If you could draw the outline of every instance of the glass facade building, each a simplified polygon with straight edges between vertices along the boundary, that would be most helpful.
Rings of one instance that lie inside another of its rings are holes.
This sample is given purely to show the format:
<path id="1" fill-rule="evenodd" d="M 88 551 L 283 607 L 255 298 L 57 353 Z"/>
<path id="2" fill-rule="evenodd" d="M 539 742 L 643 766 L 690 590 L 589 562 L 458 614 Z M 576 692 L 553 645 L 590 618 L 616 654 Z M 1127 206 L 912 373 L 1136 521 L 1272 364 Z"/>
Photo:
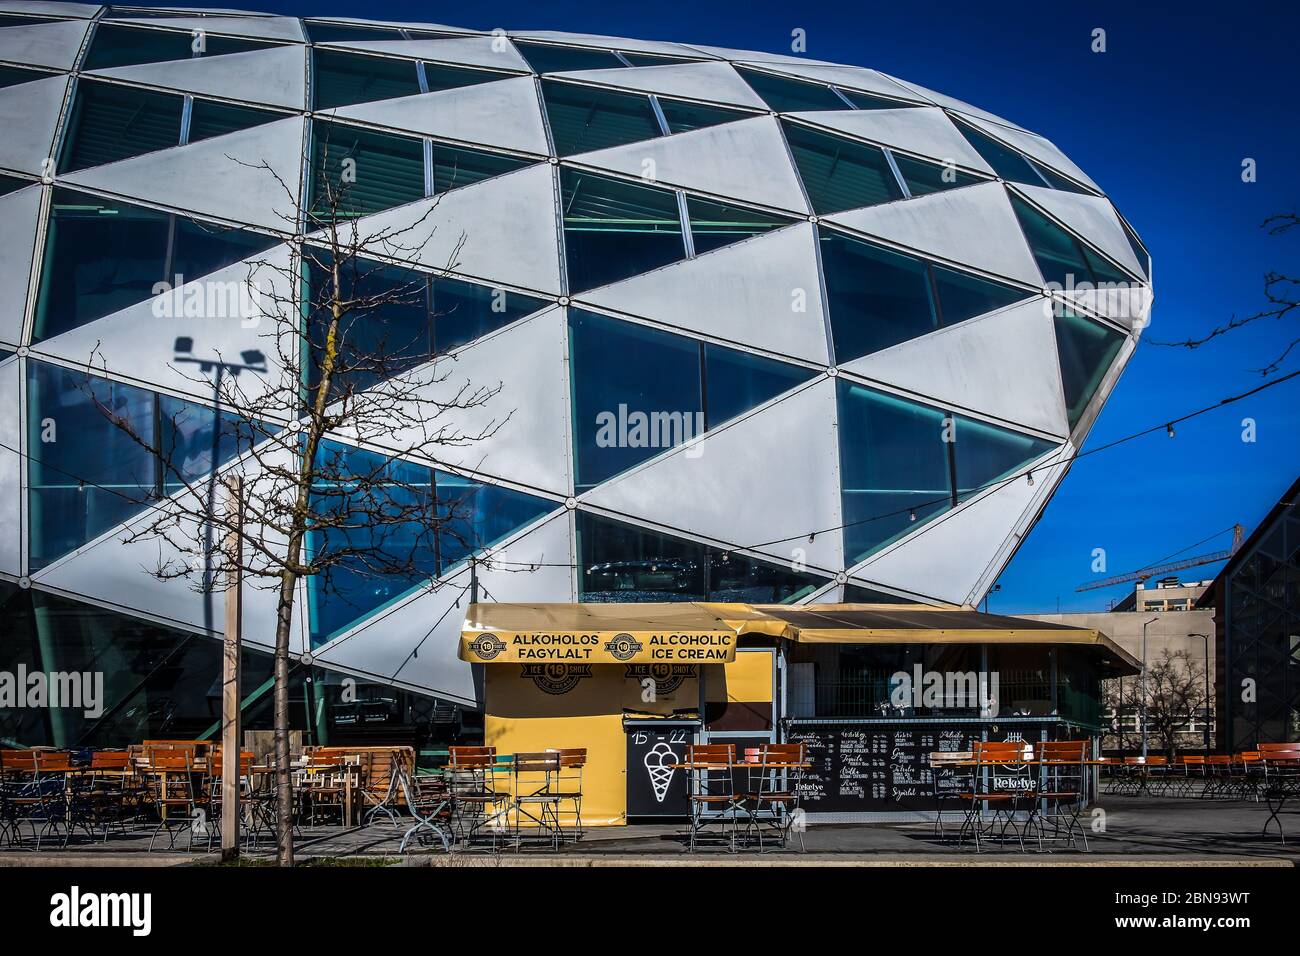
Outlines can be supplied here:
<path id="1" fill-rule="evenodd" d="M 338 291 L 351 302 L 332 400 L 380 393 L 393 378 L 423 374 L 485 393 L 484 409 L 444 412 L 451 440 L 435 454 L 398 454 L 338 427 L 318 453 L 337 463 L 337 479 L 310 488 L 318 509 L 360 515 L 382 493 L 418 519 L 311 530 L 309 554 L 349 556 L 299 588 L 294 635 L 294 723 L 320 741 L 374 723 L 425 737 L 458 733 L 480 700 L 481 683 L 455 653 L 471 579 L 486 601 L 978 602 L 1046 505 L 1133 350 L 1151 304 L 1147 250 L 1101 189 L 1047 139 L 955 99 L 876 71 L 679 43 L 262 16 L 50 3 L 0 19 L 0 106 L 13 119 L 0 146 L 0 220 L 11 240 L 0 253 L 0 565 L 0 671 L 103 671 L 106 710 L 94 717 L 0 707 L 0 744 L 88 745 L 212 731 L 222 597 L 147 572 L 163 546 L 132 533 L 215 470 L 243 468 L 254 442 L 292 429 L 302 410 L 253 425 L 212 400 L 222 374 L 249 393 L 283 377 L 309 395 L 329 341 L 330 228 L 353 237 Z M 246 726 L 266 722 L 270 600 L 260 591 L 246 599 Z M 832 710 L 866 702 L 885 658 L 847 664 L 843 685 L 824 689 Z M 378 576 L 356 554 L 401 557 L 404 571 Z M 348 678 L 367 688 L 364 707 L 339 694 Z M 1027 674 L 1021 698 L 1036 707 L 1042 688 Z"/>

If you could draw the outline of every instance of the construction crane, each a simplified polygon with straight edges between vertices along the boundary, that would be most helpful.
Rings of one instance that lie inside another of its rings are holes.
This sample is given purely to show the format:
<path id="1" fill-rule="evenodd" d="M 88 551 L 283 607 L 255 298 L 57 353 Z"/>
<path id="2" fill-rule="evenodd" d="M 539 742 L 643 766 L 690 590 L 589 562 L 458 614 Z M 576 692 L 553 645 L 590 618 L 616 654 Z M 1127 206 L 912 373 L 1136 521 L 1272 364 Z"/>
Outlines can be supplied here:
<path id="1" fill-rule="evenodd" d="M 1152 566 L 1132 572 L 1085 583 L 1075 588 L 1076 592 L 1080 592 L 1104 588 L 1118 584 L 1136 581 L 1144 581 L 1153 577 L 1229 559 L 1235 554 L 1240 545 L 1244 527 L 1236 523 L 1232 529 L 1234 535 L 1232 544 L 1229 549 Z"/>

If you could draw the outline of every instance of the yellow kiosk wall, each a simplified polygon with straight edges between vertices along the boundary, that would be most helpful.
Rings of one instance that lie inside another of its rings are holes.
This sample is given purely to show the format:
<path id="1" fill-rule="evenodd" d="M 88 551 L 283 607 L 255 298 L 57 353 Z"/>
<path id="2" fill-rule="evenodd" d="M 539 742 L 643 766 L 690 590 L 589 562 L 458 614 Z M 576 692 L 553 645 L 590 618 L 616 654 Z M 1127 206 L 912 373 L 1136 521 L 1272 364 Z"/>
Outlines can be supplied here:
<path id="1" fill-rule="evenodd" d="M 628 677 L 626 665 L 588 665 L 586 676 L 561 676 L 564 670 L 557 668 L 542 679 L 524 675 L 524 665 L 506 664 L 485 667 L 485 743 L 503 754 L 586 747 L 589 755 L 583 778 L 582 820 L 585 826 L 623 825 L 626 821 L 626 735 L 623 725 L 624 710 L 668 716 L 675 710 L 696 710 L 699 705 L 698 667 L 691 666 L 689 675 L 670 693 L 659 692 L 655 701 L 643 701 L 642 677 Z M 573 822 L 571 812 L 561 815 L 562 822 Z"/>

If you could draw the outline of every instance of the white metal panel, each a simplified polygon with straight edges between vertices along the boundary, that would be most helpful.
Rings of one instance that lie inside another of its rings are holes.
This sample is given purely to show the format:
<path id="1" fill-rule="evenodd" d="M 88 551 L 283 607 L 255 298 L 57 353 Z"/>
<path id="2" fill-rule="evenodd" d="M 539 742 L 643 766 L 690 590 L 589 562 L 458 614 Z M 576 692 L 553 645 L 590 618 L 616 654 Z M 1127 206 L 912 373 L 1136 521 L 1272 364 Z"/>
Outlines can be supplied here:
<path id="1" fill-rule="evenodd" d="M 74 65 L 89 25 L 88 21 L 75 19 L 6 27 L 0 31 L 0 60 L 23 65 L 40 66 L 69 71 Z"/>
<path id="2" fill-rule="evenodd" d="M 994 578 L 1011 554 L 1010 545 L 1063 474 L 1064 466 L 1056 463 L 1035 472 L 1035 484 L 1031 487 L 1023 477 L 994 488 L 954 510 L 931 520 L 888 549 L 852 568 L 851 575 L 956 604 L 973 604 L 981 595 L 981 583 Z M 1046 463 L 1057 462 L 1070 453 L 1068 444 L 1041 459 Z"/>
<path id="3" fill-rule="evenodd" d="M 20 361 L 12 356 L 0 362 L 0 403 L 8 412 L 0 417 L 0 572 L 16 576 L 21 575 L 21 505 L 23 500 L 21 488 L 22 460 L 20 456 L 22 419 L 19 403 L 20 389 Z"/>
<path id="4" fill-rule="evenodd" d="M 394 98 L 344 107 L 329 111 L 331 115 L 441 138 L 543 155 L 549 154 L 549 143 L 533 76 L 521 76 L 460 88 Z"/>
<path id="5" fill-rule="evenodd" d="M 1065 175 L 1093 188 L 1098 188 L 1096 183 L 1050 141 L 1040 135 L 1018 128 L 1008 128 L 1002 125 L 974 115 L 971 119 L 972 124 L 992 136 L 1005 142 L 1035 159 Z"/>
<path id="6" fill-rule="evenodd" d="M 69 2 L 56 2 L 56 0 L 4 0 L 0 5 L 0 12 L 15 14 L 54 15 L 66 17 L 90 19 L 101 9 L 101 5 Z"/>
<path id="7" fill-rule="evenodd" d="M 1050 299 L 1038 296 L 1025 303 L 1011 306 L 851 361 L 841 369 L 942 402 L 1067 438 L 1069 431 L 1060 378 Z"/>
<path id="8" fill-rule="evenodd" d="M 267 47 L 262 50 L 135 65 L 94 71 L 91 75 L 113 78 L 163 88 L 269 105 L 301 111 L 306 108 L 305 47 L 297 45 Z"/>
<path id="9" fill-rule="evenodd" d="M 0 343 L 6 343 L 13 349 L 22 344 L 22 335 L 33 256 L 33 250 L 40 214 L 42 191 L 41 186 L 35 185 L 22 188 L 0 198 L 0 222 L 8 239 L 0 245 Z"/>
<path id="10" fill-rule="evenodd" d="M 767 106 L 728 63 L 710 61 L 616 69 L 596 69 L 553 74 L 556 78 L 594 83 L 635 91 L 699 100 L 725 105 L 734 105 L 767 110 Z"/>
<path id="11" fill-rule="evenodd" d="M 881 145 L 931 158 L 941 163 L 948 161 L 958 166 L 991 174 L 993 170 L 960 133 L 942 110 L 931 106 L 882 110 L 812 111 L 789 114 L 796 118 Z"/>
<path id="12" fill-rule="evenodd" d="M 414 391 L 422 405 L 413 403 L 404 411 L 408 417 L 427 416 L 423 426 L 393 427 L 382 441 L 390 449 L 435 459 L 438 463 L 481 472 L 563 496 L 572 495 L 572 480 L 567 435 L 569 418 L 565 310 L 555 307 L 511 325 L 436 360 L 377 385 L 366 394 L 381 398 L 390 391 L 395 402 Z M 500 390 L 469 407 L 451 408 L 434 418 L 432 403 L 450 403 L 481 390 Z"/>
<path id="13" fill-rule="evenodd" d="M 510 43 L 502 38 L 486 36 L 460 37 L 406 40 L 337 41 L 317 44 L 323 48 L 335 48 L 396 55 L 448 64 L 483 67 L 512 71 L 529 71 L 528 65 Z"/>
<path id="14" fill-rule="evenodd" d="M 528 30 L 509 32 L 510 37 L 526 41 L 548 41 L 560 44 L 582 47 L 589 47 L 655 54 L 683 56 L 699 56 L 695 48 L 679 43 L 564 32 Z"/>
<path id="15" fill-rule="evenodd" d="M 290 234 L 296 230 L 296 202 L 276 176 L 296 192 L 303 160 L 304 142 L 304 119 L 300 115 L 254 127 L 60 176 L 66 184 L 87 186 L 130 199 L 139 199 L 232 222 L 254 225 Z M 258 168 L 264 163 L 271 168 Z"/>
<path id="16" fill-rule="evenodd" d="M 814 228 L 810 223 L 799 223 L 576 296 L 576 300 L 780 354 L 826 365 L 829 360 Z"/>
<path id="17" fill-rule="evenodd" d="M 55 133 L 68 85 L 67 76 L 54 76 L 0 89 L 0 128 L 5 132 L 0 138 L 0 167 L 42 176 L 52 170 L 51 154 Z"/>
<path id="18" fill-rule="evenodd" d="M 643 178 L 652 163 L 654 181 L 805 214 L 810 211 L 775 117 L 763 116 L 582 154 L 570 158 L 575 163 Z"/>
<path id="19" fill-rule="evenodd" d="M 879 237 L 928 255 L 1041 287 L 1043 280 L 1001 183 L 990 182 L 947 190 L 912 199 L 838 213 L 824 217 L 829 221 L 866 234 Z"/>
<path id="20" fill-rule="evenodd" d="M 358 237 L 363 247 L 385 255 L 489 282 L 499 282 L 555 295 L 560 293 L 560 253 L 556 220 L 556 198 L 553 168 L 543 163 L 357 220 Z"/>
<path id="21" fill-rule="evenodd" d="M 471 665 L 458 659 L 460 636 L 469 602 L 470 573 L 465 565 L 439 580 L 437 588 L 430 587 L 383 611 L 353 631 L 341 635 L 315 653 L 316 662 L 373 675 L 385 681 L 394 681 L 471 705 L 478 704 Z M 502 602 L 570 602 L 574 599 L 571 568 L 572 553 L 567 513 L 550 517 L 533 530 L 491 554 L 503 563 L 493 568 L 491 555 L 479 568 L 480 599 Z"/>
<path id="22" fill-rule="evenodd" d="M 300 22 L 297 18 L 279 16 L 265 17 L 211 16 L 197 17 L 170 17 L 163 19 L 152 17 L 127 18 L 115 19 L 112 23 L 157 27 L 164 26 L 178 30 L 191 31 L 199 30 L 207 33 L 259 39 L 300 42 L 304 40 Z"/>
<path id="23" fill-rule="evenodd" d="M 972 118 L 979 118 L 995 124 L 1000 128 L 1021 128 L 1012 121 L 980 108 L 964 101 L 917 84 L 886 74 L 891 79 L 909 89 L 922 98 L 937 105 Z"/>
<path id="24" fill-rule="evenodd" d="M 784 541 L 756 549 L 784 565 L 803 559 L 809 567 L 835 572 L 843 569 L 836 419 L 835 380 L 825 377 L 765 407 L 682 445 L 659 458 L 600 485 L 583 495 L 584 503 L 673 529 L 682 529 L 740 548 L 789 537 Z M 809 542 L 808 534 L 821 531 Z"/>
<path id="25" fill-rule="evenodd" d="M 1145 271 L 1137 259 L 1110 201 L 1104 198 L 1048 188 L 1016 184 L 1015 188 L 1088 242 L 1137 276 L 1145 276 Z"/>
<path id="26" fill-rule="evenodd" d="M 270 390 L 286 388 L 295 371 L 279 367 L 280 355 L 295 351 L 296 325 L 288 297 L 294 293 L 289 273 L 292 252 L 287 243 L 202 277 L 190 278 L 175 291 L 139 303 L 33 345 L 32 351 L 167 389 L 211 401 L 213 389 L 212 373 L 202 371 L 196 362 L 207 360 L 241 367 L 238 378 L 225 383 L 250 401 Z M 258 349 L 266 359 L 267 372 L 263 374 L 243 368 L 242 352 Z M 193 352 L 179 355 L 174 347 L 178 337 L 192 338 Z M 229 311 L 229 305 L 241 306 L 240 311 Z"/>

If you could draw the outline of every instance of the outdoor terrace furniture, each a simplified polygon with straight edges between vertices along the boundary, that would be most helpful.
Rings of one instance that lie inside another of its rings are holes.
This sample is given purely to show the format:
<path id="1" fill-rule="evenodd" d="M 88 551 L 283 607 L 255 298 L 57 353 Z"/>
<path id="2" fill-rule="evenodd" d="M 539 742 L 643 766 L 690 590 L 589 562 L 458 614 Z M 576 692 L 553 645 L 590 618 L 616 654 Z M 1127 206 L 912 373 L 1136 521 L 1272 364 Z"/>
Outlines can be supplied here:
<path id="1" fill-rule="evenodd" d="M 452 799 L 454 828 L 459 838 L 471 843 L 486 831 L 491 835 L 493 850 L 504 831 L 511 807 L 510 792 L 502 786 L 504 774 L 512 769 L 511 764 L 498 762 L 495 747 L 453 746 L 449 748 L 449 762 L 444 772 Z"/>
<path id="2" fill-rule="evenodd" d="M 567 830 L 567 835 L 576 841 L 581 839 L 584 834 L 581 815 L 583 792 L 583 776 L 587 758 L 587 748 L 561 748 L 555 751 L 559 755 L 560 769 L 556 782 L 557 794 L 559 801 L 558 811 L 563 814 L 565 805 L 571 804 L 574 821 L 573 827 Z"/>
<path id="3" fill-rule="evenodd" d="M 805 745 L 801 743 L 769 743 L 758 748 L 746 749 L 744 755 L 747 785 L 743 805 L 748 817 L 747 838 L 757 837 L 759 852 L 764 850 L 764 834 L 775 836 L 778 847 L 786 847 L 791 829 L 798 817 L 801 778 L 808 767 Z M 802 825 L 798 831 L 801 850 L 805 850 Z"/>
<path id="4" fill-rule="evenodd" d="M 1289 800 L 1300 798 L 1300 743 L 1259 744 L 1258 748 L 1263 766 L 1263 777 L 1262 792 L 1270 814 L 1261 834 L 1266 836 L 1271 825 L 1276 822 L 1281 842 L 1285 845 L 1285 833 L 1280 815 Z"/>
<path id="5" fill-rule="evenodd" d="M 1023 853 L 1025 832 L 1035 823 L 1036 809 L 1037 771 L 1032 746 L 1025 742 L 1001 742 L 975 741 L 974 746 L 974 761 L 976 766 L 967 819 L 962 831 L 973 836 L 977 852 L 982 852 L 984 841 L 995 838 L 1003 846 L 1010 830 Z M 1027 816 L 1023 826 L 1017 826 L 1016 816 L 1023 811 Z"/>
<path id="6" fill-rule="evenodd" d="M 964 810 L 973 786 L 973 751 L 952 751 L 948 752 L 934 752 L 929 755 L 933 791 L 935 800 L 934 837 L 940 840 L 945 839 L 944 812 Z"/>
<path id="7" fill-rule="evenodd" d="M 1064 841 L 1067 846 L 1075 847 L 1081 838 L 1084 851 L 1089 850 L 1085 829 L 1080 822 L 1080 815 L 1087 801 L 1087 761 L 1090 744 L 1086 740 L 1041 742 L 1036 746 L 1041 769 L 1039 787 L 1036 796 L 1040 804 L 1037 830 L 1039 849 L 1043 849 L 1043 837 L 1050 827 L 1050 839 Z"/>
<path id="8" fill-rule="evenodd" d="M 434 837 L 440 841 L 444 849 L 450 852 L 454 836 L 452 829 L 452 796 L 444 772 L 415 773 L 403 779 L 402 783 L 405 807 L 415 821 L 414 825 L 404 832 L 399 847 L 399 853 L 404 852 L 413 838 L 422 845 L 427 845 Z"/>
<path id="9" fill-rule="evenodd" d="M 154 751 L 142 772 L 150 797 L 159 819 L 148 846 L 151 852 L 159 833 L 167 831 L 169 849 L 174 848 L 178 832 L 189 832 L 189 849 L 193 848 L 194 834 L 202 831 L 207 838 L 206 813 L 200 818 L 201 783 L 196 787 L 196 773 L 192 753 L 182 749 L 174 752 Z"/>
<path id="10" fill-rule="evenodd" d="M 305 815 L 310 825 L 314 825 L 321 814 L 337 814 L 339 826 L 352 824 L 353 796 L 357 790 L 361 774 L 362 756 L 355 754 L 343 754 L 332 751 L 307 752 L 303 766 L 294 773 L 294 787 L 301 795 Z"/>
<path id="11" fill-rule="evenodd" d="M 558 784 L 561 768 L 561 759 L 558 751 L 516 753 L 513 760 L 514 822 L 514 836 L 516 848 L 520 848 L 525 838 L 524 821 L 529 821 L 533 826 L 528 828 L 530 838 L 551 844 L 552 849 L 558 848 L 563 829 L 559 816 L 559 809 L 562 799 Z"/>
<path id="12" fill-rule="evenodd" d="M 723 837 L 732 852 L 736 851 L 736 835 L 741 795 L 735 791 L 735 744 L 691 744 L 687 746 L 684 763 L 680 766 L 690 773 L 690 786 L 688 797 L 690 816 L 689 847 L 691 852 L 698 848 L 700 836 L 706 826 L 717 823 L 721 826 Z"/>

